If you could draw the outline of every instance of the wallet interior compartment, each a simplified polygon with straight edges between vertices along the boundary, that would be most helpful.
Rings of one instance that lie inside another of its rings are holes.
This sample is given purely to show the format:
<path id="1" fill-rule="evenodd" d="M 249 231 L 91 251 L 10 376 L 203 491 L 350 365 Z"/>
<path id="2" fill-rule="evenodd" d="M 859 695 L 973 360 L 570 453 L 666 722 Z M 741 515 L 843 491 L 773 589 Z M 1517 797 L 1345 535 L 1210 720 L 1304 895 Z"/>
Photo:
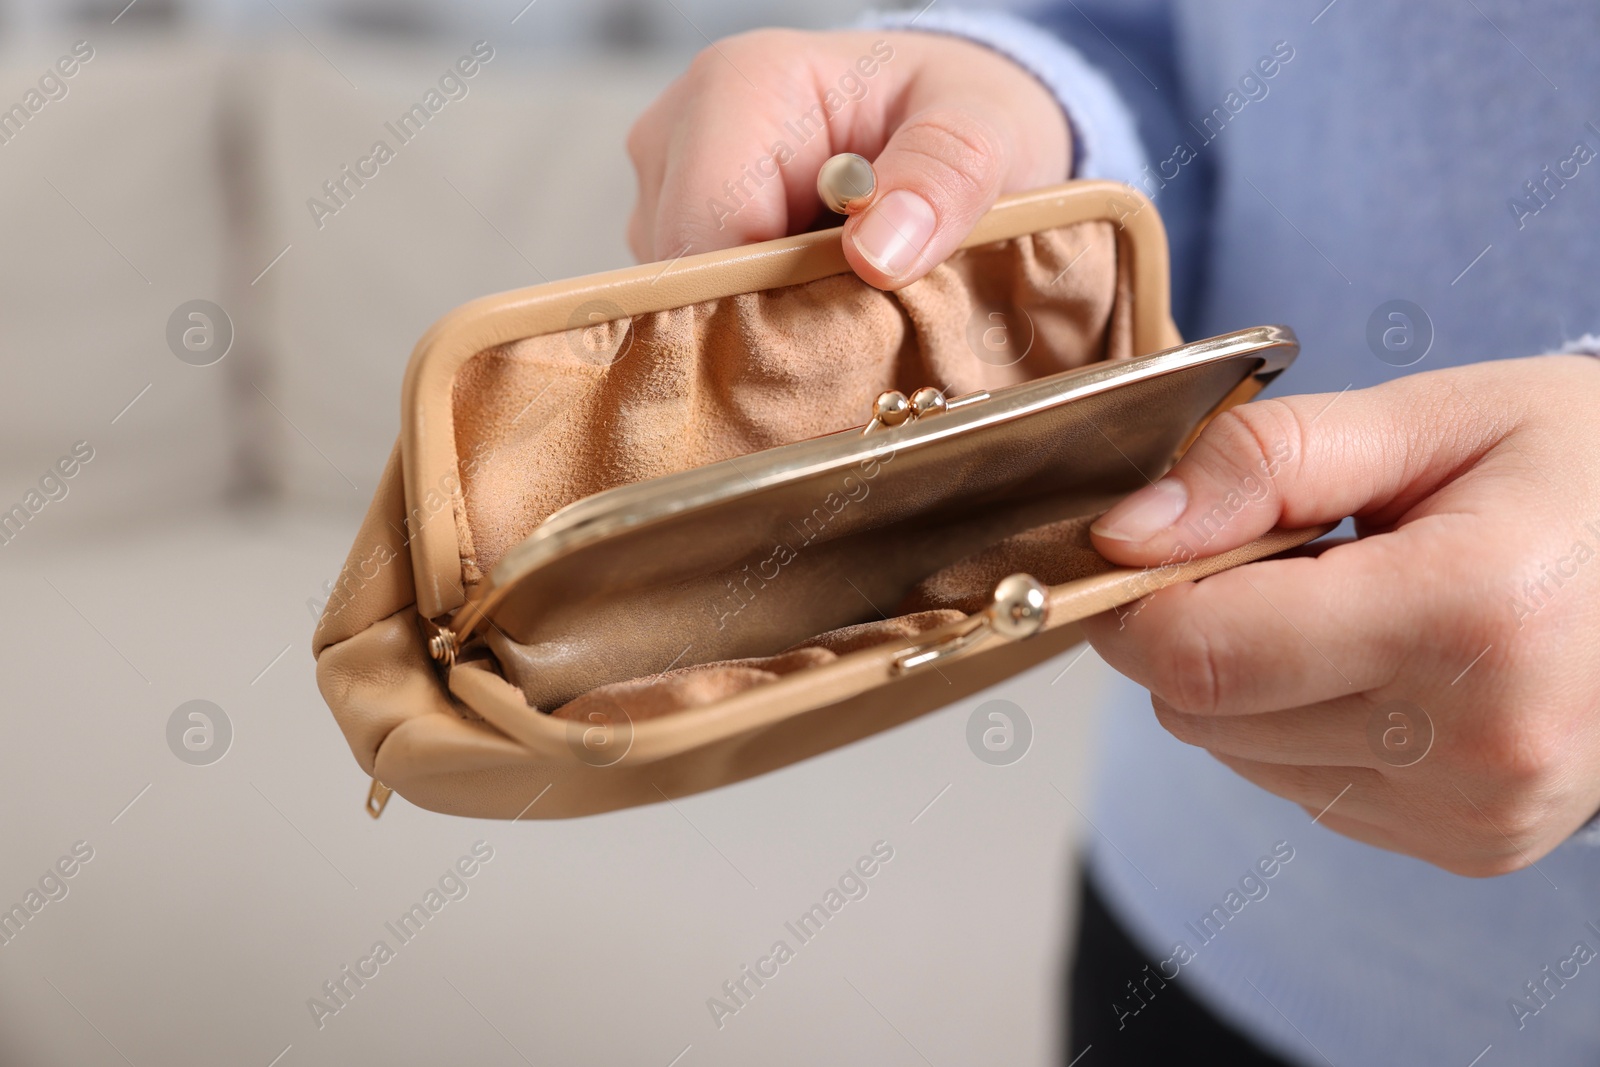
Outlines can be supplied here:
<path id="1" fill-rule="evenodd" d="M 614 702 L 636 721 L 695 706 L 877 643 L 914 636 L 983 608 L 1000 578 L 1023 569 L 1050 585 L 1101 572 L 1109 566 L 1088 544 L 1087 525 L 1114 500 L 1068 494 L 991 503 L 960 517 L 904 522 L 821 544 L 778 547 L 740 565 L 659 588 L 590 603 L 570 613 L 542 613 L 538 642 L 521 643 L 496 626 L 485 637 L 503 675 L 522 690 L 531 705 L 565 718 L 583 716 L 598 703 Z"/>
<path id="2" fill-rule="evenodd" d="M 1133 356 L 1130 266 L 1119 256 L 1115 223 L 1091 220 L 962 250 L 922 280 L 895 293 L 876 291 L 851 273 L 627 318 L 605 318 L 621 310 L 598 299 L 580 308 L 573 328 L 488 349 L 471 358 L 455 376 L 452 409 L 461 488 L 456 525 L 464 579 L 469 588 L 562 506 L 612 488 L 731 459 L 864 424 L 880 391 L 936 386 L 950 397 L 1014 385 L 1096 363 Z"/>
<path id="3" fill-rule="evenodd" d="M 1027 546 L 1041 581 L 1058 572 L 1049 551 L 1060 551 L 1068 569 L 1099 558 L 1074 554 L 1061 523 L 1088 518 L 1167 469 L 1186 435 L 1260 362 L 1254 357 L 1201 362 L 1096 392 L 1074 392 L 1073 381 L 1106 377 L 1091 367 L 972 405 L 971 411 L 944 415 L 951 430 L 888 430 L 877 446 L 859 434 L 832 437 L 765 454 L 598 494 L 556 516 L 498 569 L 486 637 L 505 674 L 536 708 L 552 710 L 595 688 L 708 662 L 770 656 L 845 626 L 869 624 L 918 611 L 901 603 L 913 589 L 944 590 L 936 610 L 976 610 L 1001 576 L 1024 568 L 1019 564 L 967 589 L 944 569 L 973 558 L 1005 561 L 1010 547 Z M 979 409 L 990 403 L 1005 407 L 1036 388 L 1059 401 L 1013 418 L 987 422 Z M 697 497 L 702 481 L 724 495 Z"/>
<path id="4" fill-rule="evenodd" d="M 1096 219 L 962 250 L 919 282 L 895 293 L 880 292 L 848 274 L 626 318 L 612 318 L 601 299 L 568 331 L 533 337 L 480 352 L 456 374 L 453 409 L 461 490 L 456 521 L 464 578 L 470 591 L 562 508 L 608 490 L 744 457 L 864 424 L 880 391 L 937 386 L 948 396 L 997 390 L 1133 355 L 1130 266 L 1119 254 L 1116 224 Z M 1139 481 L 1132 468 L 1066 492 L 995 471 L 989 461 L 939 462 L 911 477 L 923 458 L 898 456 L 866 504 L 853 504 L 814 542 L 802 529 L 822 493 L 768 502 L 789 523 L 749 518 L 749 527 L 701 524 L 678 538 L 617 551 L 625 576 L 596 572 L 581 558 L 548 568 L 527 597 L 510 594 L 483 636 L 501 671 L 539 710 L 579 714 L 587 700 L 625 700 L 644 718 L 704 702 L 840 653 L 952 622 L 993 589 L 960 590 L 956 571 L 1027 531 L 1050 531 L 1088 517 Z M 1026 440 L 999 448 L 1000 433 L 988 452 L 1014 466 L 1040 462 Z M 926 610 L 907 606 L 917 590 L 944 598 Z M 894 505 L 882 494 L 891 480 L 901 487 Z"/>

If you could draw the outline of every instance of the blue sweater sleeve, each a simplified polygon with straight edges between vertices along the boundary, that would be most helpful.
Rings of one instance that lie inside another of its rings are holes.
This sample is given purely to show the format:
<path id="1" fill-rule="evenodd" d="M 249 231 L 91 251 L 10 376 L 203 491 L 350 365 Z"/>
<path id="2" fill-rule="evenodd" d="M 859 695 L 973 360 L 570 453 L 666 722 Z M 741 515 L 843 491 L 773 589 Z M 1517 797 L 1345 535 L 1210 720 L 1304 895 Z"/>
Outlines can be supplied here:
<path id="1" fill-rule="evenodd" d="M 1167 0 L 1071 0 L 1067 3 L 1031 6 L 1028 20 L 996 10 L 972 10 L 931 6 L 919 12 L 874 13 L 863 21 L 868 26 L 951 34 L 991 47 L 1029 71 L 1053 93 L 1066 113 L 1074 138 L 1074 177 L 1114 179 L 1139 188 L 1159 206 L 1172 249 L 1174 315 L 1184 333 L 1203 243 L 1211 183 L 1205 164 L 1185 166 L 1181 181 L 1164 181 L 1152 161 L 1167 158 L 1180 140 L 1180 88 Z"/>
<path id="2" fill-rule="evenodd" d="M 959 36 L 993 48 L 1030 72 L 1052 92 L 1066 113 L 1074 141 L 1073 177 L 1110 179 L 1132 184 L 1145 164 L 1144 151 L 1137 134 L 1135 120 L 1109 79 L 1080 53 L 1035 25 L 1003 12 L 928 8 L 919 14 L 910 11 L 871 15 L 866 24 L 883 28 L 908 29 Z"/>

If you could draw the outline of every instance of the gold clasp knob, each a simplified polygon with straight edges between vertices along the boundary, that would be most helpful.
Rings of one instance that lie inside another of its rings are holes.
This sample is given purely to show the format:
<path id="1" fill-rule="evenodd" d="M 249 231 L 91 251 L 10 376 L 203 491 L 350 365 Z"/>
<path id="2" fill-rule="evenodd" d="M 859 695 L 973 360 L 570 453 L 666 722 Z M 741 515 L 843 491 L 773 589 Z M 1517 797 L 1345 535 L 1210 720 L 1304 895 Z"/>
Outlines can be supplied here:
<path id="1" fill-rule="evenodd" d="M 1013 640 L 1023 639 L 1036 633 L 1044 626 L 1048 591 L 1044 585 L 1030 575 L 1018 572 L 1003 579 L 995 588 L 991 605 L 983 613 L 971 617 L 969 628 L 935 641 L 911 647 L 897 654 L 892 665 L 892 673 L 901 674 L 936 661 L 959 655 L 990 634 Z"/>
<path id="2" fill-rule="evenodd" d="M 880 428 L 900 426 L 907 422 L 942 413 L 948 409 L 949 405 L 943 393 L 936 388 L 924 387 L 915 391 L 909 399 L 897 390 L 889 390 L 882 393 L 875 399 L 871 420 L 863 430 L 863 434 L 869 434 Z"/>

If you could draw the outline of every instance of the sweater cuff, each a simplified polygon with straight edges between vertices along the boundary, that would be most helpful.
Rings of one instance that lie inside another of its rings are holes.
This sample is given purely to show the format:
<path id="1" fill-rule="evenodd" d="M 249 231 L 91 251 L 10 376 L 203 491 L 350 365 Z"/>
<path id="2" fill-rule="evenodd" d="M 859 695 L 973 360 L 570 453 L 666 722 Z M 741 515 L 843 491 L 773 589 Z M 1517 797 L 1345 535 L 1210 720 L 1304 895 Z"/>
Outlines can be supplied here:
<path id="1" fill-rule="evenodd" d="M 1134 119 L 1107 77 L 1081 55 L 1046 31 L 1022 19 L 1000 12 L 924 8 L 921 13 L 889 12 L 868 14 L 857 24 L 863 27 L 929 32 L 964 38 L 999 52 L 1029 72 L 1053 94 L 1065 112 L 1073 141 L 1073 178 L 1104 178 L 1133 185 L 1147 162 Z"/>
<path id="2" fill-rule="evenodd" d="M 1557 350 L 1557 354 L 1579 354 L 1600 357 L 1600 334 L 1589 333 L 1564 343 L 1562 347 Z"/>
<path id="3" fill-rule="evenodd" d="M 1600 334 L 1587 333 L 1564 344 L 1556 351 L 1560 354 L 1579 354 L 1600 358 Z M 1598 813 L 1573 834 L 1571 840 L 1593 847 L 1600 847 L 1600 813 Z"/>

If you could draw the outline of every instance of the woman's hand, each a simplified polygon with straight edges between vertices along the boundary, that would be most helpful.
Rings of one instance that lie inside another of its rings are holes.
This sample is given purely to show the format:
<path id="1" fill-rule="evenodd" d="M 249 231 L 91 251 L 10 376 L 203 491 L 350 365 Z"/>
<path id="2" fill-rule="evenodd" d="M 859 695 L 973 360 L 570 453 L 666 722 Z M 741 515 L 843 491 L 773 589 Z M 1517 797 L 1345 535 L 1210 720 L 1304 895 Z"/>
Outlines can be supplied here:
<path id="1" fill-rule="evenodd" d="M 1300 396 L 1249 404 L 1216 418 L 1170 475 L 1115 507 L 1094 526 L 1095 546 L 1116 563 L 1149 566 L 1234 548 L 1277 526 L 1300 528 L 1355 515 L 1362 538 L 1309 557 L 1265 561 L 1164 591 L 1085 625 L 1091 642 L 1112 666 L 1152 690 L 1157 718 L 1178 739 L 1203 748 L 1250 781 L 1304 806 L 1334 831 L 1468 875 L 1494 875 L 1535 863 L 1600 809 L 1600 361 L 1580 356 L 1550 356 L 1432 372 L 1337 396 Z"/>
<path id="2" fill-rule="evenodd" d="M 806 231 L 823 211 L 815 186 L 819 168 L 833 154 L 852 151 L 875 161 L 879 190 L 870 209 L 848 220 L 843 249 L 859 276 L 879 288 L 897 289 L 924 275 L 953 251 L 999 194 L 1066 180 L 1071 168 L 1071 139 L 1065 116 L 1051 94 L 1030 74 L 996 52 L 958 38 L 919 32 L 811 33 L 769 30 L 724 39 L 711 47 L 638 119 L 627 141 L 641 187 L 628 240 L 641 260 L 668 259 Z"/>

